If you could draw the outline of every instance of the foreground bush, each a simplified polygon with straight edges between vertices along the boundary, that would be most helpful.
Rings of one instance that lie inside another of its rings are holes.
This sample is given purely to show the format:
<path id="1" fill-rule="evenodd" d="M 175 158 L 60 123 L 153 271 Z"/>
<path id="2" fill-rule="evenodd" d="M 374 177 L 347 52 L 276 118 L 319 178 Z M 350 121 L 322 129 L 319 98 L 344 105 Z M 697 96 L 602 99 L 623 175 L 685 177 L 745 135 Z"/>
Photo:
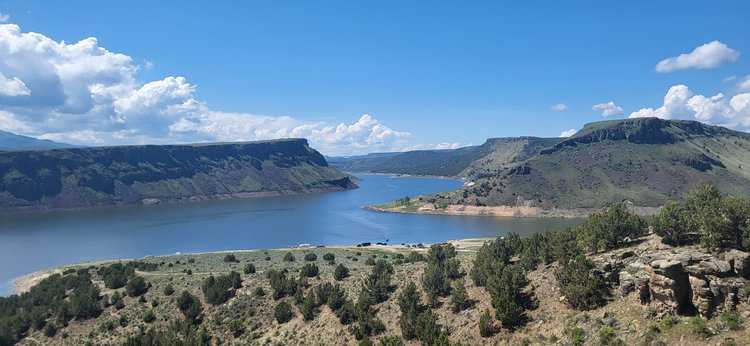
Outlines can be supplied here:
<path id="1" fill-rule="evenodd" d="M 503 327 L 510 329 L 514 329 L 522 324 L 525 320 L 525 314 L 527 299 L 522 290 L 527 285 L 526 274 L 519 266 L 505 266 L 499 274 L 490 278 L 487 288 L 490 293 L 492 301 L 492 305 L 495 309 L 496 318 L 502 323 Z"/>
<path id="2" fill-rule="evenodd" d="M 653 220 L 652 225 L 656 233 L 662 237 L 664 242 L 673 245 L 693 244 L 698 239 L 704 248 L 710 251 L 716 251 L 725 248 L 750 249 L 750 198 L 724 197 L 713 185 L 700 185 L 690 191 L 682 203 L 669 202 Z"/>
<path id="3" fill-rule="evenodd" d="M 281 324 L 285 323 L 291 320 L 293 316 L 292 307 L 288 302 L 282 301 L 275 306 L 274 312 L 274 316 L 277 322 Z"/>
<path id="4" fill-rule="evenodd" d="M 373 301 L 373 304 L 381 303 L 387 300 L 392 289 L 391 284 L 391 276 L 393 273 L 393 266 L 384 260 L 378 260 L 375 264 L 370 274 L 364 280 L 362 292 L 366 295 Z"/>
<path id="5" fill-rule="evenodd" d="M 298 289 L 297 284 L 293 279 L 288 278 L 285 271 L 270 270 L 267 273 L 273 293 L 273 298 L 276 300 L 286 296 L 291 296 L 295 294 Z"/>
<path id="6" fill-rule="evenodd" d="M 436 304 L 438 297 L 446 296 L 450 293 L 451 287 L 451 280 L 460 277 L 458 260 L 455 258 L 456 254 L 455 249 L 451 244 L 437 244 L 430 247 L 427 258 L 427 266 L 423 274 L 422 279 L 423 286 L 431 303 Z"/>
<path id="7" fill-rule="evenodd" d="M 233 290 L 241 287 L 241 279 L 239 273 L 235 272 L 230 272 L 230 274 L 219 276 L 218 277 L 210 276 L 203 281 L 201 288 L 207 303 L 214 305 L 218 305 L 227 301 L 233 295 Z"/>
<path id="8" fill-rule="evenodd" d="M 581 247 L 587 251 L 595 253 L 602 250 L 608 250 L 616 248 L 622 245 L 626 239 L 631 239 L 642 235 L 646 225 L 644 221 L 638 216 L 630 212 L 624 203 L 618 203 L 611 206 L 603 213 L 596 213 L 587 218 L 583 223 L 576 227 L 578 241 Z"/>
<path id="9" fill-rule="evenodd" d="M 495 331 L 494 326 L 493 319 L 491 314 L 489 310 L 485 310 L 480 317 L 479 324 L 479 328 L 480 336 L 485 337 L 489 337 L 493 335 Z"/>
<path id="10" fill-rule="evenodd" d="M 318 275 L 319 273 L 319 269 L 316 264 L 310 263 L 306 263 L 300 270 L 300 275 L 304 277 L 314 277 Z"/>
<path id="11" fill-rule="evenodd" d="M 338 264 L 335 269 L 334 272 L 334 279 L 338 281 L 342 280 L 349 276 L 349 270 L 346 266 L 342 264 Z"/>
<path id="12" fill-rule="evenodd" d="M 192 323 L 194 323 L 199 320 L 200 316 L 202 313 L 202 306 L 199 300 L 187 291 L 185 289 L 177 299 L 177 304 L 179 309 L 185 318 Z"/>
<path id="13" fill-rule="evenodd" d="M 578 310 L 587 310 L 596 308 L 604 304 L 607 293 L 607 288 L 601 276 L 593 271 L 594 267 L 591 261 L 581 254 L 567 262 L 561 263 L 561 267 L 555 274 L 562 294 L 570 306 Z"/>
<path id="14" fill-rule="evenodd" d="M 148 285 L 142 276 L 132 276 L 128 281 L 126 287 L 126 291 L 129 297 L 137 297 L 142 295 L 148 291 Z"/>

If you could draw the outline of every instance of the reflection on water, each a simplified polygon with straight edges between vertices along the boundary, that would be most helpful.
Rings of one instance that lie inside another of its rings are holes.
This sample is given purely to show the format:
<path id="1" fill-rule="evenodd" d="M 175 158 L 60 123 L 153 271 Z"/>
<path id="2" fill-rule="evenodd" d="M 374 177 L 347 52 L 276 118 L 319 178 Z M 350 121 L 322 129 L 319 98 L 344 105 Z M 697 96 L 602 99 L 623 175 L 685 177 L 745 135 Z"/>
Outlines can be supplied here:
<path id="1" fill-rule="evenodd" d="M 8 293 L 15 277 L 41 269 L 77 262 L 118 258 L 136 258 L 152 255 L 223 250 L 284 247 L 302 243 L 321 244 L 352 244 L 364 241 L 417 242 L 429 243 L 454 239 L 490 236 L 512 232 L 523 234 L 566 227 L 578 221 L 559 219 L 513 219 L 380 213 L 363 210 L 362 205 L 381 203 L 406 196 L 453 190 L 461 185 L 461 181 L 430 178 L 399 178 L 380 175 L 361 175 L 358 189 L 334 193 L 238 200 L 216 201 L 175 205 L 138 206 L 0 216 L 0 293 Z"/>

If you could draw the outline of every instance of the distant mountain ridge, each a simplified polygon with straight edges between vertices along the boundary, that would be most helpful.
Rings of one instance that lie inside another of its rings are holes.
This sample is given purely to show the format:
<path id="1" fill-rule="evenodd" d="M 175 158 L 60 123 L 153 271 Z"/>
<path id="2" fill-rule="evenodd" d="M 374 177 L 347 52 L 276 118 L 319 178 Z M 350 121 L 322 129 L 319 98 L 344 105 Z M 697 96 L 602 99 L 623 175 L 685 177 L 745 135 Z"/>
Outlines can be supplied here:
<path id="1" fill-rule="evenodd" d="M 481 145 L 477 146 L 469 146 L 456 149 L 430 150 L 419 150 L 403 152 L 378 153 L 349 157 L 334 157 L 329 159 L 331 164 L 344 171 L 362 173 L 383 173 L 431 176 L 468 177 L 472 178 L 496 172 L 513 163 L 524 160 L 536 154 L 542 149 L 560 142 L 560 138 L 516 137 L 507 138 L 491 138 Z"/>
<path id="2" fill-rule="evenodd" d="M 57 149 L 53 150 L 0 152 L 0 209 L 42 209 L 75 208 L 108 205 L 153 203 L 300 193 L 341 190 L 356 187 L 347 175 L 330 166 L 322 155 L 310 147 L 306 139 L 285 139 L 271 141 L 185 145 L 155 145 Z"/>
<path id="3" fill-rule="evenodd" d="M 502 206 L 517 206 L 551 208 L 600 208 L 614 202 L 629 201 L 638 206 L 653 207 L 663 205 L 666 201 L 682 197 L 690 188 L 700 183 L 712 183 L 725 194 L 750 196 L 750 134 L 694 121 L 668 120 L 653 118 L 640 118 L 598 122 L 588 124 L 576 134 L 540 150 L 537 154 L 491 174 L 475 175 L 471 183 L 458 191 L 431 197 L 430 202 L 443 205 Z"/>
<path id="4" fill-rule="evenodd" d="M 42 150 L 64 148 L 70 148 L 74 147 L 73 145 L 46 140 L 39 139 L 31 137 L 19 135 L 9 132 L 0 130 L 0 151 L 32 150 Z"/>

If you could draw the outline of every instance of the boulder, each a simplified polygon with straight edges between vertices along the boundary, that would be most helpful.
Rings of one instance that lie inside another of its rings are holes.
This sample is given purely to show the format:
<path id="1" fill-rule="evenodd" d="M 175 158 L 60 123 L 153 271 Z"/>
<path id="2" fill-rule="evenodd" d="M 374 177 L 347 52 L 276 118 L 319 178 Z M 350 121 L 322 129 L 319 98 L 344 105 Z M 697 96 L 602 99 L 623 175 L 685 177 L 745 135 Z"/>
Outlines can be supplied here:
<path id="1" fill-rule="evenodd" d="M 729 264 L 730 262 L 733 272 L 737 275 L 749 279 L 750 279 L 750 253 L 741 251 L 739 250 L 733 249 L 728 251 L 724 254 L 724 258 Z"/>
<path id="2" fill-rule="evenodd" d="M 713 314 L 715 305 L 714 304 L 714 297 L 708 281 L 703 278 L 690 275 L 689 280 L 692 292 L 692 303 L 702 317 L 709 317 Z"/>
<path id="3" fill-rule="evenodd" d="M 663 259 L 665 260 L 654 260 L 646 269 L 650 276 L 650 283 L 649 283 L 651 303 L 655 306 L 660 313 L 680 314 L 689 313 L 693 308 L 691 289 L 688 275 L 680 261 Z"/>

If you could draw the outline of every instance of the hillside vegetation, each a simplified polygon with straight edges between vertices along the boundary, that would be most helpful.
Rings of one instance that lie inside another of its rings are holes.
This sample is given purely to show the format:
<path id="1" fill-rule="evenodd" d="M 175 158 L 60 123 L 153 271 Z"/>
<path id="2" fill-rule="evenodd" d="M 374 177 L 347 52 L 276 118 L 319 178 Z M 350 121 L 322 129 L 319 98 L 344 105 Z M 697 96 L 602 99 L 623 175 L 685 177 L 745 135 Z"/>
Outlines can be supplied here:
<path id="1" fill-rule="evenodd" d="M 544 148 L 558 143 L 561 139 L 553 138 L 519 137 L 517 138 L 493 138 L 478 146 L 470 146 L 456 149 L 436 150 L 420 150 L 395 153 L 379 153 L 350 157 L 336 157 L 330 159 L 331 164 L 345 171 L 363 173 L 380 173 L 437 176 L 464 177 L 480 177 L 498 172 L 516 162 L 520 162 L 534 155 Z"/>
<path id="2" fill-rule="evenodd" d="M 73 208 L 106 205 L 169 202 L 221 198 L 338 190 L 355 187 L 348 176 L 329 166 L 323 156 L 309 147 L 305 139 L 291 139 L 260 142 L 204 144 L 198 145 L 128 146 L 62 149 L 39 151 L 0 152 L 0 209 L 22 209 Z"/>
<path id="3" fill-rule="evenodd" d="M 692 121 L 665 120 L 653 118 L 640 118 L 590 123 L 573 136 L 542 150 L 537 154 L 497 170 L 492 170 L 481 160 L 474 163 L 479 167 L 474 172 L 487 172 L 470 174 L 471 182 L 460 191 L 424 198 L 419 201 L 438 205 L 509 206 L 571 209 L 576 208 L 600 208 L 612 203 L 629 201 L 637 206 L 658 207 L 670 200 L 679 199 L 693 186 L 703 183 L 711 183 L 724 193 L 741 196 L 750 195 L 750 134 Z"/>
<path id="4" fill-rule="evenodd" d="M 433 245 L 427 248 L 394 246 L 313 248 L 149 257 L 135 261 L 70 266 L 56 270 L 25 294 L 0 299 L 0 344 L 101 345 L 503 345 L 750 345 L 750 200 L 722 196 L 713 186 L 700 186 L 672 208 L 666 208 L 653 220 L 647 221 L 634 214 L 623 204 L 614 205 L 570 229 L 537 233 L 524 238 L 511 234 L 492 240 L 466 240 Z"/>

